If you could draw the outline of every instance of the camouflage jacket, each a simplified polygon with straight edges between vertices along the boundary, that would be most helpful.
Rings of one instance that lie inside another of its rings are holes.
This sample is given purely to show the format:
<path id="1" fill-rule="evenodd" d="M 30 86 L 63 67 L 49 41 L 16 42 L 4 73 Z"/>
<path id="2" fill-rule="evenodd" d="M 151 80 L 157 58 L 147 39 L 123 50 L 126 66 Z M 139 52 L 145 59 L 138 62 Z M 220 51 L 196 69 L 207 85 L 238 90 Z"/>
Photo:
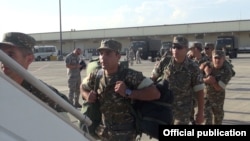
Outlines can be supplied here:
<path id="1" fill-rule="evenodd" d="M 80 59 L 79 56 L 78 56 L 73 53 L 71 53 L 67 55 L 65 61 L 66 64 L 75 65 L 79 64 L 80 63 Z M 80 69 L 79 68 L 71 69 L 67 68 L 67 72 L 69 79 L 76 79 L 81 78 L 80 71 Z"/>
<path id="2" fill-rule="evenodd" d="M 47 96 L 44 94 L 39 90 L 35 87 L 26 81 L 23 81 L 21 85 L 23 87 L 28 91 L 41 100 L 46 103 L 52 108 L 56 110 L 58 112 L 65 112 L 65 110 L 57 104 Z M 69 102 L 68 98 L 63 94 L 62 95 L 59 91 L 58 93 L 58 90 L 50 86 L 43 82 L 46 85 L 57 94 L 61 97 L 68 102 Z"/>
<path id="3" fill-rule="evenodd" d="M 220 69 L 216 69 L 212 67 L 212 70 L 211 75 L 214 76 L 219 85 L 223 88 L 222 89 L 221 91 L 216 91 L 212 85 L 206 84 L 206 90 L 205 88 L 206 97 L 209 99 L 213 99 L 217 97 L 217 98 L 220 97 L 224 100 L 225 96 L 225 89 L 227 84 L 228 84 L 232 77 L 232 74 L 230 66 L 228 65 L 226 61 L 225 61 L 223 65 Z"/>
<path id="4" fill-rule="evenodd" d="M 121 96 L 121 95 L 114 92 L 114 88 L 116 81 L 121 80 L 119 81 L 124 81 L 128 88 L 133 89 L 131 90 L 136 89 L 145 78 L 142 73 L 128 68 L 126 69 L 119 66 L 119 71 L 111 76 L 105 76 L 104 71 L 102 72 L 102 76 L 99 83 L 97 90 L 98 95 L 98 99 L 100 103 L 100 110 L 102 114 L 102 122 L 100 126 L 108 130 L 115 130 L 116 127 L 120 126 L 124 126 L 131 125 L 132 123 L 133 129 L 126 129 L 129 130 L 135 130 L 135 120 L 131 113 L 131 107 L 129 104 L 131 103 L 131 99 L 125 98 Z M 97 74 L 98 69 L 97 71 L 93 72 L 90 73 L 85 82 L 82 83 L 85 90 L 94 90 Z"/>
<path id="5" fill-rule="evenodd" d="M 174 104 L 174 110 L 181 111 L 186 110 L 185 114 L 186 113 L 190 113 L 191 105 L 194 92 L 205 89 L 204 88 L 203 77 L 203 75 L 199 68 L 197 63 L 194 62 L 190 59 L 186 57 L 185 61 L 181 64 L 178 65 L 174 63 L 174 58 L 172 57 L 165 57 L 160 60 L 160 61 L 155 67 L 152 72 L 153 73 L 157 76 L 163 76 L 163 79 L 165 79 L 169 81 L 169 87 L 173 92 L 175 97 Z"/>

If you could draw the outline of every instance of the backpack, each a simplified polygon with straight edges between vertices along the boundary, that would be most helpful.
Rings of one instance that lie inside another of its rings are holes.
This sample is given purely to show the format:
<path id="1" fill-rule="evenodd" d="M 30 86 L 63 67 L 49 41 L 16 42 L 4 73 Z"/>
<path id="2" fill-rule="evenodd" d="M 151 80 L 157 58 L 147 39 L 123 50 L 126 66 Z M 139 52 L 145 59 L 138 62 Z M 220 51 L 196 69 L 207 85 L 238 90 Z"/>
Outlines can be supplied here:
<path id="1" fill-rule="evenodd" d="M 155 83 L 155 84 L 157 88 L 160 92 L 161 94 L 160 99 L 156 100 L 149 101 L 145 101 L 135 100 L 132 104 L 128 102 L 129 107 L 130 106 L 132 114 L 135 118 L 137 134 L 138 135 L 142 136 L 143 133 L 151 137 L 149 138 L 154 138 L 158 139 L 159 135 L 159 125 L 171 125 L 173 120 L 173 116 L 172 107 L 171 105 L 173 102 L 174 97 L 172 92 L 168 88 L 168 81 L 166 80 L 162 80 Z M 83 127 L 83 123 L 80 123 L 80 127 L 85 131 L 89 132 L 91 135 L 96 136 L 95 131 L 95 129 L 99 124 L 101 120 L 101 114 L 98 107 L 99 103 L 98 102 L 94 103 L 90 103 L 84 102 L 83 105 L 82 110 L 83 108 L 82 113 L 89 117 L 92 121 L 92 125 L 88 127 L 84 126 Z M 102 76 L 102 69 L 99 69 L 96 74 L 95 83 L 98 84 Z M 120 78 L 125 78 L 127 70 L 123 68 Z"/>
<path id="2" fill-rule="evenodd" d="M 134 111 L 134 114 L 136 118 L 136 122 L 137 134 L 141 136 L 142 136 L 143 133 L 147 135 L 151 138 L 154 138 L 159 139 L 159 125 L 171 125 L 173 121 L 173 116 L 172 105 L 174 98 L 172 91 L 168 89 L 168 81 L 166 80 L 162 80 L 154 84 L 160 92 L 161 94 L 160 99 L 149 101 L 142 101 L 136 100 L 134 104 L 133 103 L 133 107 L 132 111 Z"/>
<path id="3" fill-rule="evenodd" d="M 80 71 L 84 69 L 86 69 L 87 65 L 83 59 L 81 59 L 79 63 L 81 65 L 80 70 Z"/>

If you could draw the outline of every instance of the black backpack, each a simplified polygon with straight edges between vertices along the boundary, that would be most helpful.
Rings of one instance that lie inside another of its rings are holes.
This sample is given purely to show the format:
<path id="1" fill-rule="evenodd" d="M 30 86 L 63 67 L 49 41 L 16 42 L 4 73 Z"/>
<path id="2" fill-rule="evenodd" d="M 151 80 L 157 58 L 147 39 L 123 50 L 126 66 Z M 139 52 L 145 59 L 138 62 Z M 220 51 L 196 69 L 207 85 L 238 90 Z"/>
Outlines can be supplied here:
<path id="1" fill-rule="evenodd" d="M 168 89 L 168 82 L 167 80 L 163 80 L 155 84 L 158 90 L 160 91 L 161 95 L 160 99 L 151 101 L 141 101 L 137 100 L 133 105 L 133 107 L 132 111 L 134 111 L 134 114 L 136 118 L 136 123 L 137 131 L 138 135 L 142 136 L 142 133 L 147 134 L 150 138 L 154 138 L 158 139 L 159 135 L 159 125 L 171 125 L 173 121 L 173 116 L 172 105 L 174 98 L 172 91 Z"/>

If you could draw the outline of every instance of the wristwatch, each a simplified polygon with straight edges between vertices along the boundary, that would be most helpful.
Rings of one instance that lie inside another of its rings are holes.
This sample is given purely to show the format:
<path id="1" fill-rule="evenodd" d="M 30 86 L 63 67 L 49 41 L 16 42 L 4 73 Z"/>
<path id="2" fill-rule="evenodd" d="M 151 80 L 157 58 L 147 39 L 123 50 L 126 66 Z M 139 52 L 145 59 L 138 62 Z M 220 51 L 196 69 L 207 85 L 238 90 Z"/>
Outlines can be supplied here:
<path id="1" fill-rule="evenodd" d="M 132 94 L 132 90 L 127 88 L 125 91 L 125 93 L 127 97 L 131 95 Z"/>

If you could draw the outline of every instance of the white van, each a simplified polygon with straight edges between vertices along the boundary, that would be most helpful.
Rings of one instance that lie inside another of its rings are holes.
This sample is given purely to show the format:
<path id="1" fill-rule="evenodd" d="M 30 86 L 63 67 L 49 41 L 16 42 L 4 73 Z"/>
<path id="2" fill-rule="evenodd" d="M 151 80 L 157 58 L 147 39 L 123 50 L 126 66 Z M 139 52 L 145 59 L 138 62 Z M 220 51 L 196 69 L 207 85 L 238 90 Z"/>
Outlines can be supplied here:
<path id="1" fill-rule="evenodd" d="M 36 61 L 46 60 L 50 60 L 52 58 L 57 58 L 58 52 L 58 50 L 56 46 L 50 45 L 46 45 L 42 46 L 34 46 L 34 50 L 33 51 L 35 58 Z"/>

